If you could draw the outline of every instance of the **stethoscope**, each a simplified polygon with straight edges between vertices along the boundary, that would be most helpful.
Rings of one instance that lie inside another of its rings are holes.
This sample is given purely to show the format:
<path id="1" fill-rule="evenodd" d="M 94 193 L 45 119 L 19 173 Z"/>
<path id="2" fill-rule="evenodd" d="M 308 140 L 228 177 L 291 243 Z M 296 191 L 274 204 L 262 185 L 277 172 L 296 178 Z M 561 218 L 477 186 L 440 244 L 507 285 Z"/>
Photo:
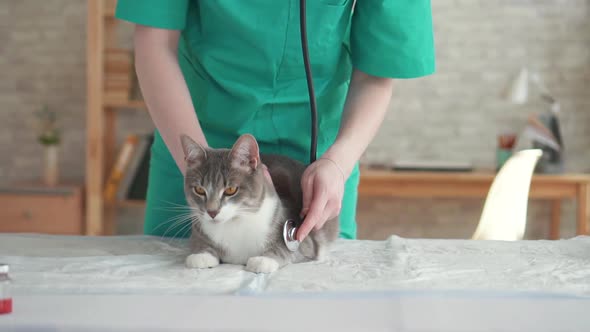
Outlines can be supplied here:
<path id="1" fill-rule="evenodd" d="M 316 161 L 317 139 L 317 113 L 315 96 L 308 50 L 306 24 L 306 11 L 305 0 L 300 0 L 300 24 L 301 42 L 305 67 L 310 104 L 311 114 L 311 132 L 310 155 L 310 164 Z M 283 230 L 283 237 L 286 247 L 291 251 L 297 251 L 299 247 L 300 242 L 296 240 L 297 229 L 301 226 L 302 220 L 295 220 L 289 219 L 284 223 Z"/>

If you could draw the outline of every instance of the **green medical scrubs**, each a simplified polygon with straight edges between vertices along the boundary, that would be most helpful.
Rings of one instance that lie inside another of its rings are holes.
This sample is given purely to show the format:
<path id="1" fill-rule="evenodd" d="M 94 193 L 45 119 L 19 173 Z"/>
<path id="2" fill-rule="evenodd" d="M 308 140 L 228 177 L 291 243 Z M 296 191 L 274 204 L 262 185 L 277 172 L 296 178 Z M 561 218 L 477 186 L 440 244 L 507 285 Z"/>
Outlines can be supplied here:
<path id="1" fill-rule="evenodd" d="M 230 147 L 241 134 L 250 133 L 258 140 L 261 152 L 284 154 L 308 164 L 310 139 L 310 112 L 305 72 L 302 56 L 299 25 L 299 0 L 118 0 L 116 17 L 137 24 L 159 28 L 181 30 L 178 59 L 192 98 L 197 115 L 209 145 L 214 148 Z M 318 108 L 318 154 L 322 154 L 333 142 L 337 134 L 353 68 L 375 76 L 394 78 L 413 78 L 432 74 L 435 68 L 433 33 L 430 0 L 357 0 L 315 0 L 307 0 L 308 42 Z M 162 236 L 185 236 L 189 234 L 185 223 L 171 227 L 178 218 L 178 204 L 186 205 L 183 193 L 183 178 L 157 130 L 152 148 L 144 230 L 146 234 Z M 359 170 L 357 165 L 346 183 L 340 220 L 342 238 L 353 239 L 357 235 L 356 211 Z"/>

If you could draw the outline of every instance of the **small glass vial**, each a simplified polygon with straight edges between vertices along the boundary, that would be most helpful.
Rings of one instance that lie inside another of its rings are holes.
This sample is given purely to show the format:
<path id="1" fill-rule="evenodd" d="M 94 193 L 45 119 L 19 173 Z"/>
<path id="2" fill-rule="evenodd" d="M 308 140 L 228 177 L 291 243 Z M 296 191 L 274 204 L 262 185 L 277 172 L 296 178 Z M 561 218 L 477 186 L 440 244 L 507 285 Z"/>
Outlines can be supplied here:
<path id="1" fill-rule="evenodd" d="M 8 314 L 12 312 L 12 305 L 11 284 L 11 280 L 9 277 L 9 265 L 0 263 L 0 314 Z"/>

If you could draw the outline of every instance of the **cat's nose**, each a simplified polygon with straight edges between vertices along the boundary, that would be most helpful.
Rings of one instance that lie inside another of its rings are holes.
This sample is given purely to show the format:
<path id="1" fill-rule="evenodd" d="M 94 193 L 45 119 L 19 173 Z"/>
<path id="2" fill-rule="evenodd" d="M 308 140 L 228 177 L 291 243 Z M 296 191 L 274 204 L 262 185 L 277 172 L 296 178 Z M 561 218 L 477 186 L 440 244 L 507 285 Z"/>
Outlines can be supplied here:
<path id="1" fill-rule="evenodd" d="M 219 211 L 220 210 L 207 210 L 208 215 L 212 218 L 214 218 L 218 215 Z"/>

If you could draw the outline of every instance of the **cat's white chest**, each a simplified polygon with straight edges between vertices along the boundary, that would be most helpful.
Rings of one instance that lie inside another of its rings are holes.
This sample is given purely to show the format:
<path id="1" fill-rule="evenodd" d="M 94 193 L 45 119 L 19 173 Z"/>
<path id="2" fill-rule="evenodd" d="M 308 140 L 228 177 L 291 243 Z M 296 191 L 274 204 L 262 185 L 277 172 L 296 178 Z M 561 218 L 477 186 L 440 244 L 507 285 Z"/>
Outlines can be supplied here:
<path id="1" fill-rule="evenodd" d="M 224 253 L 221 258 L 222 262 L 232 264 L 246 264 L 248 259 L 252 257 L 261 255 L 267 243 L 272 224 L 272 219 L 276 210 L 277 202 L 276 198 L 266 198 L 259 209 L 256 213 L 239 213 L 231 220 L 220 224 L 210 223 L 204 223 L 201 228 L 212 240 L 224 249 Z"/>

